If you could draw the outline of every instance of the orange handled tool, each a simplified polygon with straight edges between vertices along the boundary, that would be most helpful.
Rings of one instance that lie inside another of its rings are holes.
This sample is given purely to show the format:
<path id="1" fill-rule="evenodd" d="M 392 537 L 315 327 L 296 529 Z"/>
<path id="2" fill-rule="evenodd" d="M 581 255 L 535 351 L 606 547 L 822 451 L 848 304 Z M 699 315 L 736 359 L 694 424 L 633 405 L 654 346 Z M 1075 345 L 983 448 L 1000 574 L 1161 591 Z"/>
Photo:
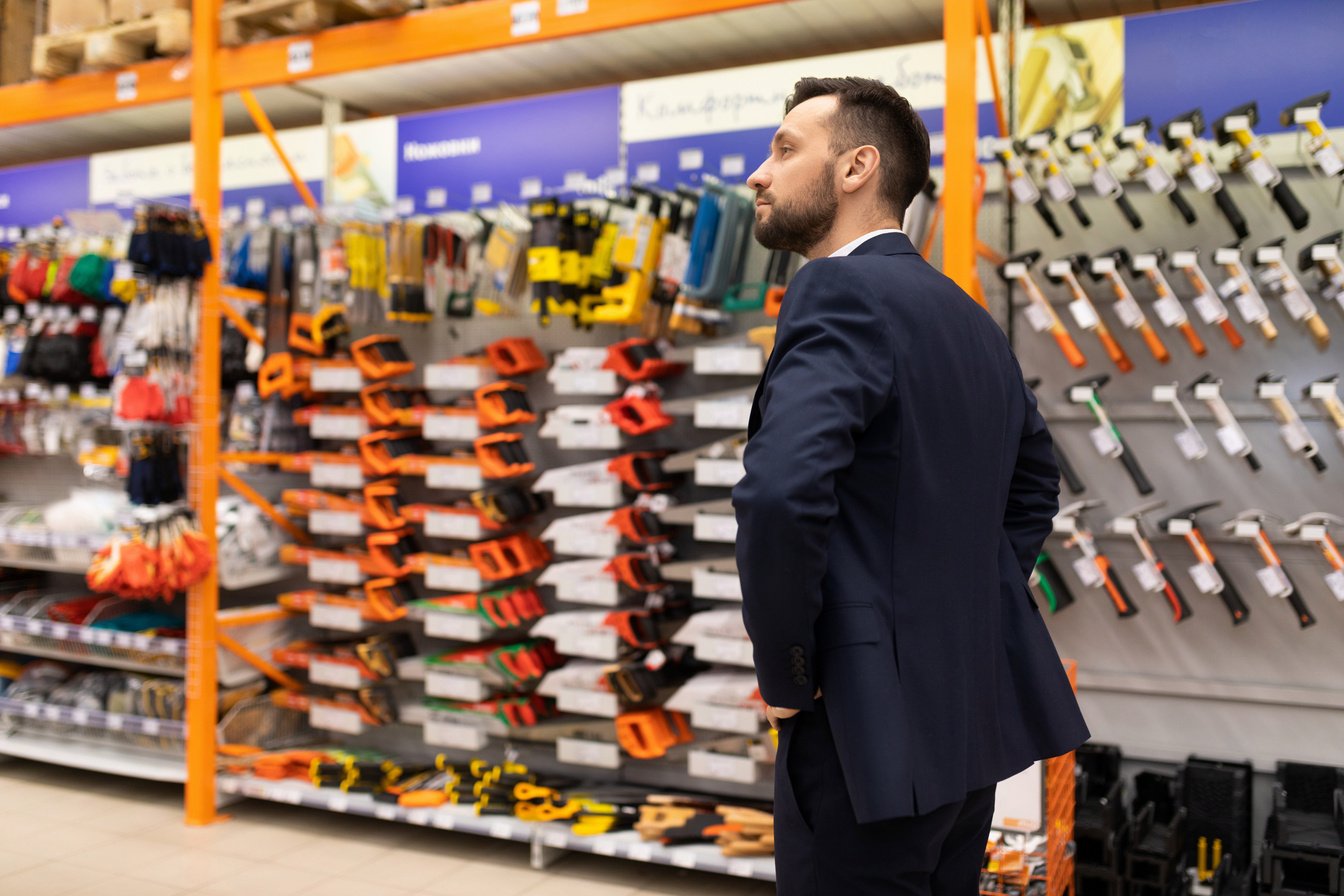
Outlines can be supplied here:
<path id="1" fill-rule="evenodd" d="M 1086 366 L 1086 359 L 1054 310 L 1031 276 L 1030 268 L 1040 257 L 1040 251 L 1033 251 L 1012 256 L 999 266 L 998 273 L 1005 282 L 1015 283 L 1021 287 L 1029 300 L 1025 313 L 1033 328 L 1048 331 L 1055 340 L 1068 363 L 1077 369 Z"/>

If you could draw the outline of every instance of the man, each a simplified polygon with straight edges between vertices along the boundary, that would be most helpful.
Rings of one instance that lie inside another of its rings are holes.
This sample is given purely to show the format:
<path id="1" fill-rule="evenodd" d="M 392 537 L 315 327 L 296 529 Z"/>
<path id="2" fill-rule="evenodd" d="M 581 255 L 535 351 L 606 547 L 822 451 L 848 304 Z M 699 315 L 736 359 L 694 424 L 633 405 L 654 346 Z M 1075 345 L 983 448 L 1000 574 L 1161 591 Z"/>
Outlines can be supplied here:
<path id="1" fill-rule="evenodd" d="M 732 494 L 739 525 L 737 556 L 760 690 L 780 737 L 776 777 L 776 862 L 781 896 L 854 896 L 858 894 L 976 894 L 997 783 L 1043 758 L 1069 752 L 1089 737 L 1071 689 L 1026 583 L 1057 508 L 1058 474 L 1048 433 L 1005 337 L 987 312 L 923 260 L 899 227 L 908 204 L 928 180 L 929 135 L 906 99 L 880 82 L 856 78 L 799 80 L 766 160 L 747 181 L 757 193 L 755 235 L 764 246 L 807 255 L 785 296 L 776 339 L 751 415 L 744 477 Z"/>

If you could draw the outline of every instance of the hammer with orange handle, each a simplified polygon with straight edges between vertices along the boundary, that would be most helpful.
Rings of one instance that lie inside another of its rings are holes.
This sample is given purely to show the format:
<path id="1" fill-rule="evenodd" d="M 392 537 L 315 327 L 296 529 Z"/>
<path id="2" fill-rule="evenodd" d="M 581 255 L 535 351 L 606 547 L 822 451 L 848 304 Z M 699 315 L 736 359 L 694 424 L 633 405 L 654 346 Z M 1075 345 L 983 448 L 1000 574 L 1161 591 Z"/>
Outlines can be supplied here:
<path id="1" fill-rule="evenodd" d="M 1344 518 L 1324 512 L 1311 512 L 1284 526 L 1284 533 L 1317 545 L 1321 550 L 1332 571 L 1325 576 L 1325 581 L 1337 599 L 1344 601 L 1344 555 L 1329 532 L 1329 526 L 1344 526 Z"/>
<path id="2" fill-rule="evenodd" d="M 1158 298 L 1153 307 L 1162 323 L 1179 331 L 1197 357 L 1207 354 L 1207 347 L 1195 329 L 1184 309 L 1161 269 L 1161 263 L 1166 257 L 1165 251 L 1159 248 L 1151 252 L 1135 254 L 1127 259 L 1127 266 L 1132 276 L 1144 276 Z"/>
<path id="3" fill-rule="evenodd" d="M 1027 316 L 1034 329 L 1049 331 L 1071 366 L 1079 368 L 1086 366 L 1086 359 L 1056 313 L 1031 276 L 1030 269 L 1042 255 L 1038 250 L 1011 256 L 998 269 L 999 276 L 1006 282 L 1019 284 L 1029 301 Z"/>
<path id="4" fill-rule="evenodd" d="M 1065 284 L 1072 298 L 1068 307 L 1079 327 L 1094 333 L 1102 344 L 1108 356 L 1121 372 L 1127 373 L 1133 370 L 1133 363 L 1125 351 L 1115 339 L 1097 311 L 1095 306 L 1078 279 L 1077 273 L 1088 266 L 1089 260 L 1086 255 L 1077 254 L 1049 262 L 1046 269 L 1047 277 L 1056 284 Z"/>
<path id="5" fill-rule="evenodd" d="M 1091 258 L 1089 271 L 1094 280 L 1105 280 L 1110 286 L 1115 297 L 1114 310 L 1124 325 L 1139 332 L 1145 344 L 1158 362 L 1164 364 L 1170 362 L 1170 353 L 1130 290 L 1120 271 L 1120 266 L 1128 266 L 1130 259 L 1128 251 L 1118 247 Z"/>
<path id="6" fill-rule="evenodd" d="M 1239 625 L 1249 620 L 1250 610 L 1212 552 L 1198 525 L 1198 513 L 1219 506 L 1222 502 L 1212 501 L 1187 507 L 1166 518 L 1159 523 L 1160 528 L 1169 535 L 1184 538 L 1194 554 L 1197 561 L 1188 571 L 1197 588 L 1203 593 L 1216 595 L 1222 600 L 1230 615 L 1234 625 Z"/>
<path id="7" fill-rule="evenodd" d="M 1234 536 L 1252 540 L 1266 565 L 1256 573 L 1266 592 L 1273 598 L 1286 599 L 1297 617 L 1299 626 L 1304 629 L 1316 624 L 1317 620 L 1306 605 L 1299 590 L 1286 571 L 1278 554 L 1265 532 L 1265 523 L 1272 515 L 1260 510 L 1249 509 L 1223 524 L 1222 528 Z"/>

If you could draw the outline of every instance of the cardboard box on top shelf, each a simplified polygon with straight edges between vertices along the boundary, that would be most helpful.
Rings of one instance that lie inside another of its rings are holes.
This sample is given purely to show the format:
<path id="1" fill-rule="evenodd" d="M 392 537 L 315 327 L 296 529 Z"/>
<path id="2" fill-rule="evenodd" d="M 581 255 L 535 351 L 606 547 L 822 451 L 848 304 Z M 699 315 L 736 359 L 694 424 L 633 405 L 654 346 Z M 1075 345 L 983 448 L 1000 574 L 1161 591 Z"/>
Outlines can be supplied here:
<path id="1" fill-rule="evenodd" d="M 0 0 L 0 86 L 27 81 L 32 77 L 31 62 L 31 48 L 34 36 L 38 33 L 36 0 Z"/>
<path id="2" fill-rule="evenodd" d="M 121 22 L 132 21 L 150 16 L 162 10 L 178 9 L 191 10 L 191 0 L 107 0 L 109 20 L 113 22 Z"/>
<path id="3" fill-rule="evenodd" d="M 109 21 L 106 0 L 47 0 L 47 34 L 62 34 L 89 30 L 105 26 Z"/>

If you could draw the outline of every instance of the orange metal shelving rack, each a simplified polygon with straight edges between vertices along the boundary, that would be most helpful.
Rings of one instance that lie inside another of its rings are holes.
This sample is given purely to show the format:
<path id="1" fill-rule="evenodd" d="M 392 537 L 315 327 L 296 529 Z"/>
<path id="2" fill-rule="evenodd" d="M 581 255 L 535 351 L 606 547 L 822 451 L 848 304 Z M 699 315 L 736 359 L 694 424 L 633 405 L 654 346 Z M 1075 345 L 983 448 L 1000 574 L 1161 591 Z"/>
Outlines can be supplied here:
<path id="1" fill-rule="evenodd" d="M 554 3 L 543 4 L 536 33 L 520 36 L 512 33 L 511 0 L 483 0 L 233 48 L 219 47 L 219 0 L 193 0 L 193 48 L 189 58 L 147 61 L 118 71 L 79 74 L 0 88 L 0 127 L 26 125 L 177 100 L 190 100 L 194 171 L 193 203 L 199 208 L 218 258 L 218 223 L 221 203 L 220 146 L 223 134 L 223 96 L 230 92 L 525 43 L 547 41 L 777 3 L 784 0 L 589 0 L 585 14 L 560 16 Z M 986 0 L 950 0 L 945 5 L 948 76 L 946 157 L 950 160 L 944 240 L 947 270 L 965 287 L 974 269 L 975 223 L 969 192 L 963 197 L 961 173 L 966 170 L 966 192 L 971 189 L 976 134 L 975 59 L 976 21 L 988 22 Z M 201 826 L 216 820 L 215 737 L 217 718 L 218 579 L 213 571 L 189 593 L 188 612 L 186 821 Z M 190 456 L 190 496 L 205 535 L 213 544 L 220 449 L 217 422 L 220 399 L 218 379 L 221 303 L 220 267 L 211 264 L 200 282 L 200 319 L 194 404 L 196 413 Z M 312 68 L 297 73 L 289 71 L 288 46 L 295 39 L 312 41 Z M 131 99 L 118 100 L 118 78 L 134 74 L 136 88 Z"/>

